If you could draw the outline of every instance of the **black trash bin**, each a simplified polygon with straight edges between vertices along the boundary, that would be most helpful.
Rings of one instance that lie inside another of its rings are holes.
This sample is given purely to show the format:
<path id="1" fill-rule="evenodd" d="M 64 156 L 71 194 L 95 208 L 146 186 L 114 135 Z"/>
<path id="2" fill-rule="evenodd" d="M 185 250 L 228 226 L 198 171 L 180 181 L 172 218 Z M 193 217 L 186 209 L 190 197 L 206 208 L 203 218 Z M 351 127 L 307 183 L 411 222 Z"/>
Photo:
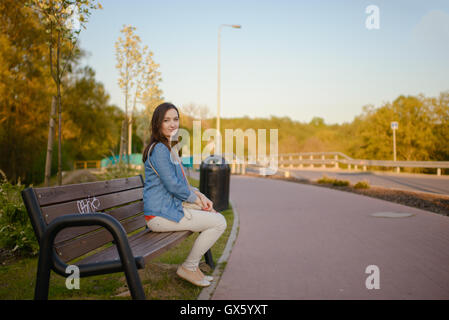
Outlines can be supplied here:
<path id="1" fill-rule="evenodd" d="M 200 165 L 200 192 L 202 193 L 213 202 L 215 210 L 220 212 L 228 209 L 229 203 L 230 175 L 230 167 L 229 165 L 222 156 L 213 155 L 206 158 Z"/>

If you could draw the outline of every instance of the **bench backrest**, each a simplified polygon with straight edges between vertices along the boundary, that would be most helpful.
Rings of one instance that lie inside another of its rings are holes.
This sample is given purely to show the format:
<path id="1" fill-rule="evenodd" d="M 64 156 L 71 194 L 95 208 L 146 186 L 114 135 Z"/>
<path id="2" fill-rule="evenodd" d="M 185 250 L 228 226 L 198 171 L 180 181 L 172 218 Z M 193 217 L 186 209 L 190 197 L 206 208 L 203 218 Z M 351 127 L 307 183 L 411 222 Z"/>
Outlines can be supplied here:
<path id="1" fill-rule="evenodd" d="M 62 215 L 101 212 L 111 215 L 120 221 L 127 233 L 134 231 L 145 226 L 145 221 L 143 217 L 143 180 L 141 175 L 133 177 L 111 180 L 53 187 L 33 188 L 26 189 L 23 194 L 24 201 L 38 239 L 47 225 L 54 219 Z M 112 236 L 105 229 L 98 226 L 85 226 L 68 228 L 61 231 L 55 239 L 55 249 L 60 258 L 65 262 L 70 261 L 102 246 L 112 241 Z"/>

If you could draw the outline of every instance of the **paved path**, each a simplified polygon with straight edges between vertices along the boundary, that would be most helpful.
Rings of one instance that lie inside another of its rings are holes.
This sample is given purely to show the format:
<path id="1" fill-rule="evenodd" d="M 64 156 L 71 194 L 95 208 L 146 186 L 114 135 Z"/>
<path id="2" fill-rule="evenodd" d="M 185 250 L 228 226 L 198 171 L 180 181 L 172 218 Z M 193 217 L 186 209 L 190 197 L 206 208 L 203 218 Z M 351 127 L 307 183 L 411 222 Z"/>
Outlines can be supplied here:
<path id="1" fill-rule="evenodd" d="M 211 299 L 449 299 L 449 217 L 372 198 L 340 191 L 278 180 L 239 176 L 231 176 L 231 198 L 239 213 L 240 223 L 239 233 L 226 267 Z M 366 279 L 371 275 L 364 272 L 369 264 L 378 266 L 380 273 L 380 289 L 368 290 L 365 285 Z M 379 212 L 413 213 L 412 217 L 400 218 L 383 218 L 370 216 Z"/>
<path id="2" fill-rule="evenodd" d="M 363 180 L 368 181 L 371 186 L 375 186 L 407 190 L 411 191 L 428 192 L 438 194 L 449 195 L 449 176 L 423 175 L 424 174 L 391 173 L 371 172 L 353 171 L 342 171 L 320 170 L 306 170 L 292 169 L 290 171 L 293 177 L 302 178 L 313 180 L 318 180 L 324 175 L 333 178 L 344 180 L 348 180 L 353 184 Z"/>

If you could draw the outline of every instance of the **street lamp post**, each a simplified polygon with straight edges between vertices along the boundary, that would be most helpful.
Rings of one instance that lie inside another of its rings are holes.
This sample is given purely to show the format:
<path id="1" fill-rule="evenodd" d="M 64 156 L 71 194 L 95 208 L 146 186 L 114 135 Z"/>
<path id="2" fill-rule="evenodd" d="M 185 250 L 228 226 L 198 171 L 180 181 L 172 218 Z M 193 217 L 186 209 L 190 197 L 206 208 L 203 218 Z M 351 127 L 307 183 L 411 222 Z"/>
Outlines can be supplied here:
<path id="1" fill-rule="evenodd" d="M 395 133 L 398 128 L 398 122 L 394 121 L 392 122 L 391 123 L 391 128 L 393 132 L 393 159 L 395 163 L 396 161 L 396 135 Z M 398 172 L 400 171 L 399 167 L 396 167 L 396 171 Z"/>
<path id="2" fill-rule="evenodd" d="M 225 26 L 235 28 L 241 28 L 241 25 L 233 25 L 223 24 L 219 26 L 218 31 L 218 62 L 217 67 L 218 65 L 217 76 L 217 110 L 216 127 L 218 139 L 217 138 L 218 142 L 215 146 L 215 154 L 217 154 L 217 151 L 219 146 L 217 144 L 221 143 L 220 134 L 220 68 L 221 70 L 220 63 L 220 46 L 221 32 L 221 28 Z"/>

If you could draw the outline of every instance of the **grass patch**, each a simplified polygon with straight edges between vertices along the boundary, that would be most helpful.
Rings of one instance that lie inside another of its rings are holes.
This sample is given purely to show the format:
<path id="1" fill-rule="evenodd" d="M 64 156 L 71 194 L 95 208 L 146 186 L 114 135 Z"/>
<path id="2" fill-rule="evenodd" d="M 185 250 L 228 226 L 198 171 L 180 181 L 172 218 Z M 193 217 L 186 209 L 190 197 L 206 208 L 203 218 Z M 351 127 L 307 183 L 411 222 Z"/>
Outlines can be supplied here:
<path id="1" fill-rule="evenodd" d="M 145 291 L 148 299 L 180 299 L 191 300 L 197 298 L 202 289 L 178 277 L 176 274 L 177 267 L 185 260 L 191 249 L 195 240 L 198 236 L 198 232 L 186 239 L 177 246 L 164 253 L 160 256 L 154 259 L 145 269 L 141 271 L 141 278 L 144 284 Z M 217 268 L 218 268 L 217 262 L 223 252 L 231 232 L 234 217 L 231 205 L 227 210 L 221 212 L 227 221 L 227 227 L 224 233 L 217 241 L 211 249 L 213 258 Z M 206 264 L 203 256 L 200 267 L 204 274 L 209 275 L 214 271 Z"/>
<path id="2" fill-rule="evenodd" d="M 80 279 L 80 289 L 68 290 L 65 285 L 66 279 L 52 272 L 50 279 L 49 299 L 53 300 L 88 299 L 98 300 L 107 299 L 111 299 L 111 292 L 115 292 L 121 285 L 120 281 L 121 273 L 89 277 Z M 9 265 L 0 267 L 0 300 L 28 300 L 34 298 L 34 291 L 36 279 L 37 267 L 38 258 L 23 258 Z"/>
<path id="3" fill-rule="evenodd" d="M 177 276 L 176 271 L 178 265 L 182 263 L 189 253 L 198 234 L 195 233 L 175 247 L 149 262 L 143 270 L 138 270 L 143 284 L 147 299 L 179 299 L 192 300 L 197 298 L 202 288 L 193 285 Z M 118 273 L 82 278 L 80 280 L 80 289 L 68 290 L 65 285 L 66 278 L 51 271 L 49 295 L 50 300 L 68 300 L 72 299 L 81 300 L 87 299 L 91 300 L 130 299 L 125 277 L 122 272 Z M 0 300 L 24 300 L 33 299 L 36 278 L 38 257 L 16 257 L 3 262 L 0 268 Z M 232 228 L 234 216 L 231 206 L 222 213 L 227 222 L 227 227 L 224 233 L 217 241 L 211 250 L 216 264 L 224 250 Z M 212 270 L 205 264 L 204 257 L 199 267 L 206 274 L 211 274 Z M 194 186 L 198 187 L 200 181 L 189 178 L 190 183 Z M 222 271 L 222 266 L 216 266 Z"/>

